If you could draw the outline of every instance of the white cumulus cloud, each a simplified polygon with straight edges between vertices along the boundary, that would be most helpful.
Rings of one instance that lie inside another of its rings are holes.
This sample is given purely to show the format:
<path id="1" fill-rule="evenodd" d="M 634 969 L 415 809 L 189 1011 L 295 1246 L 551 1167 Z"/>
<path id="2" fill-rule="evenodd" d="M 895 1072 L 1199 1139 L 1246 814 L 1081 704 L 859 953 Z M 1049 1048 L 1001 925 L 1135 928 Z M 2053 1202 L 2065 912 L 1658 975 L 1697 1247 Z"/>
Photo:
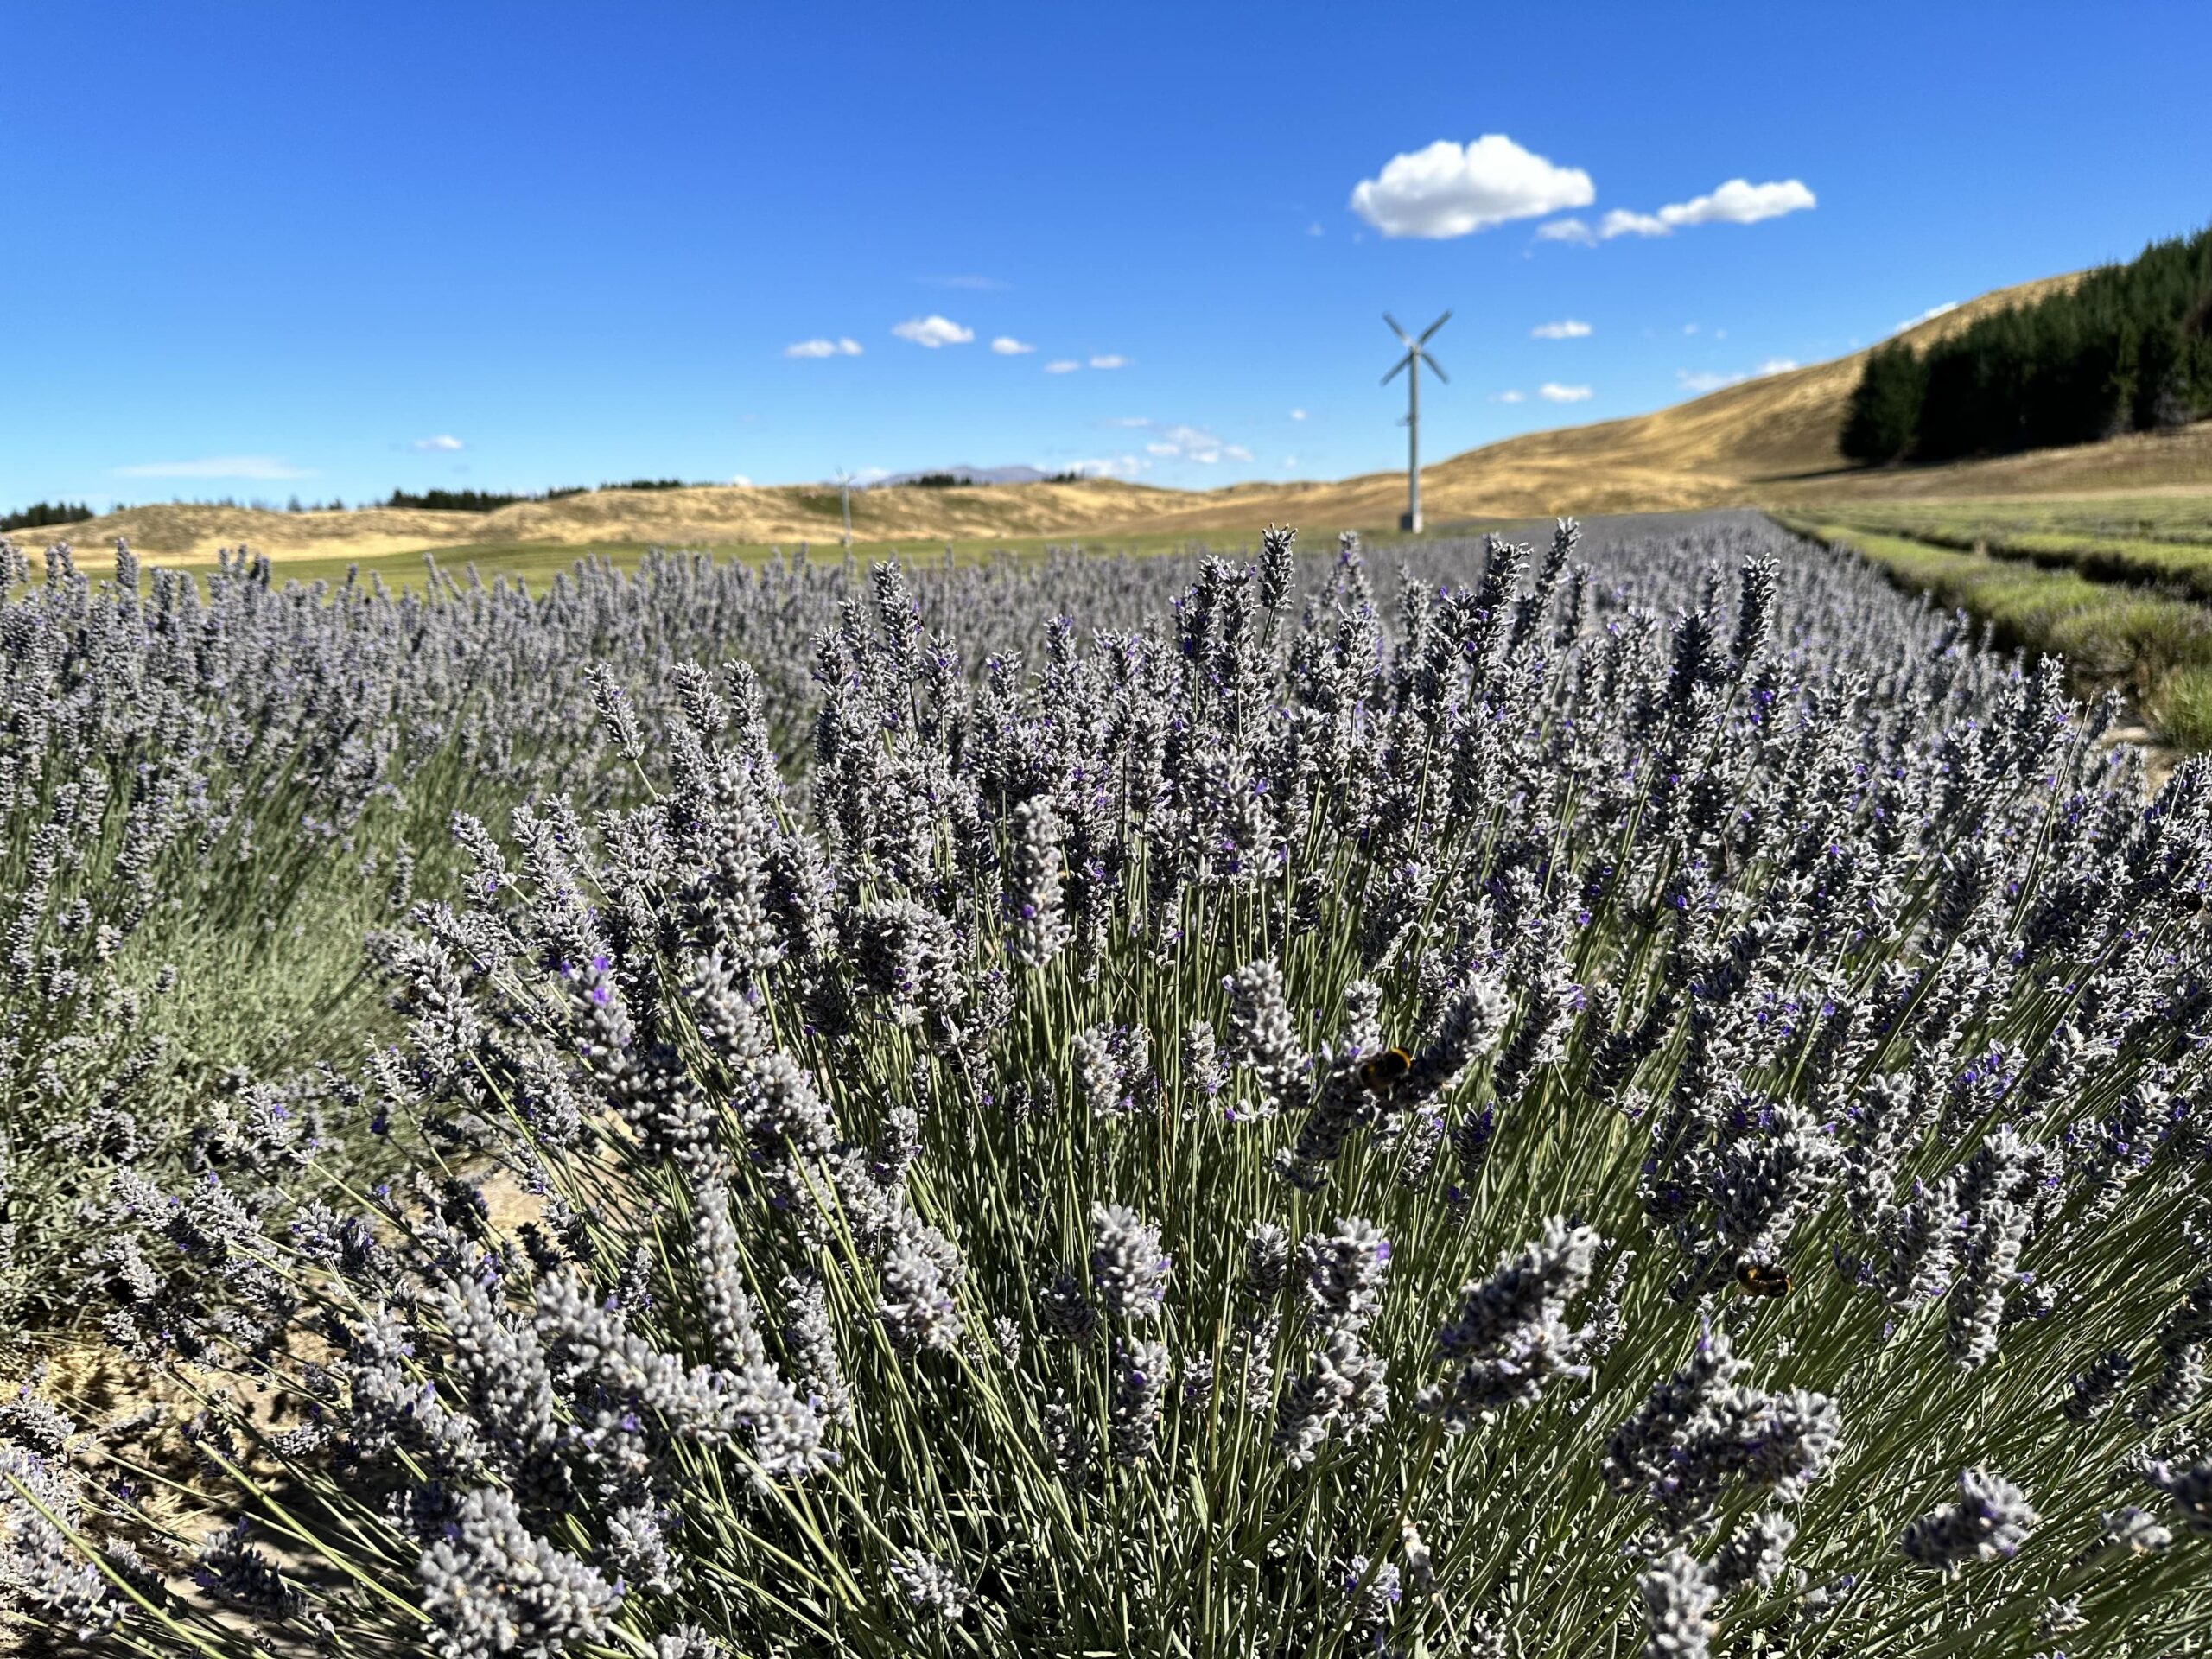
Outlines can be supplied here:
<path id="1" fill-rule="evenodd" d="M 1592 326 L 1586 321 L 1567 319 L 1542 324 L 1532 328 L 1530 333 L 1532 339 L 1560 340 L 1588 337 L 1592 332 Z"/>
<path id="2" fill-rule="evenodd" d="M 992 339 L 989 349 L 995 354 L 1007 356 L 1030 353 L 1037 349 L 1033 344 L 1023 342 L 1012 336 L 1002 335 Z"/>
<path id="3" fill-rule="evenodd" d="M 260 480 L 280 480 L 317 476 L 314 471 L 292 466 L 280 458 L 264 455 L 214 456 L 194 460 L 135 464 L 112 468 L 114 474 L 125 477 Z"/>
<path id="4" fill-rule="evenodd" d="M 1079 461 L 1071 463 L 1065 470 L 1072 471 L 1087 477 L 1106 478 L 1135 476 L 1147 467 L 1148 463 L 1134 455 L 1125 454 L 1121 456 Z"/>
<path id="5" fill-rule="evenodd" d="M 1586 385 L 1573 385 L 1547 382 L 1539 387 L 1537 395 L 1547 401 L 1563 404 L 1586 401 L 1592 396 L 1592 389 Z"/>
<path id="6" fill-rule="evenodd" d="M 1816 196 L 1802 181 L 1794 179 L 1754 185 L 1743 178 L 1726 181 L 1713 191 L 1685 202 L 1662 206 L 1656 213 L 1640 213 L 1616 208 L 1605 214 L 1599 228 L 1599 236 L 1608 239 L 1623 235 L 1656 237 L 1669 235 L 1677 228 L 1717 223 L 1750 224 L 1816 207 Z"/>
<path id="7" fill-rule="evenodd" d="M 1051 374 L 1064 374 L 1077 372 L 1083 366 L 1080 361 L 1073 359 L 1055 359 L 1044 365 L 1045 372 Z"/>
<path id="8" fill-rule="evenodd" d="M 965 344 L 974 340 L 974 331 L 935 314 L 925 317 L 908 320 L 894 326 L 890 331 L 897 337 L 932 350 L 949 344 Z"/>
<path id="9" fill-rule="evenodd" d="M 1089 360 L 1090 366 L 1095 370 L 1114 370 L 1125 366 L 1128 361 L 1124 356 L 1115 354 L 1093 355 Z"/>
<path id="10" fill-rule="evenodd" d="M 753 481 L 747 474 L 733 474 L 728 481 L 732 486 L 741 487 L 753 487 Z"/>
<path id="11" fill-rule="evenodd" d="M 842 337 L 836 340 L 818 338 L 797 342 L 785 348 L 784 356 L 791 359 L 820 359 L 836 356 L 855 356 L 862 354 L 863 347 L 851 338 Z"/>
<path id="12" fill-rule="evenodd" d="M 1510 404 L 1525 402 L 1525 393 L 1518 390 L 1507 390 L 1496 395 L 1495 401 Z"/>
<path id="13" fill-rule="evenodd" d="M 411 447 L 418 451 L 448 453 L 461 451 L 465 447 L 464 442 L 451 435 L 441 435 L 413 441 Z"/>
<path id="14" fill-rule="evenodd" d="M 1595 197 L 1591 176 L 1582 169 L 1560 167 L 1499 134 L 1487 134 L 1464 146 L 1446 139 L 1390 158 L 1376 178 L 1359 181 L 1351 196 L 1351 209 L 1388 238 L 1453 238 L 1513 219 L 1536 217 L 1589 204 Z"/>

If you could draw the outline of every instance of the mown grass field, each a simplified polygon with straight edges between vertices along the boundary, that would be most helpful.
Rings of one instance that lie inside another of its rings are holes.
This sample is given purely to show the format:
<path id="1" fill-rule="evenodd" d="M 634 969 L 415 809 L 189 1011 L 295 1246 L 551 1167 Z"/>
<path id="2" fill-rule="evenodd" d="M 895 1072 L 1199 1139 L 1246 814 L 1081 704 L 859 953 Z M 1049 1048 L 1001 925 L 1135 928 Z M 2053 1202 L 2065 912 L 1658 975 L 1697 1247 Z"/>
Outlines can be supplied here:
<path id="1" fill-rule="evenodd" d="M 350 575 L 365 585 L 373 575 L 395 592 L 422 591 L 433 565 L 444 575 L 464 584 L 471 567 L 486 585 L 505 577 L 538 591 L 582 561 L 603 561 L 626 572 L 633 571 L 653 544 L 638 540 L 582 543 L 493 542 L 424 548 L 353 557 L 290 554 L 271 556 L 273 581 L 343 584 Z M 909 564 L 940 563 L 949 550 L 956 567 L 973 567 L 1002 558 L 1036 559 L 1056 549 L 1077 548 L 1143 556 L 1185 553 L 1199 541 L 1185 531 L 1109 534 L 855 541 L 849 556 L 861 567 L 890 557 Z M 848 554 L 835 538 L 774 543 L 674 542 L 664 546 L 707 552 L 716 558 L 753 563 L 802 551 L 813 562 L 836 564 Z M 1362 532 L 1363 544 L 1382 554 L 1415 539 L 1393 529 Z M 1544 532 L 1546 521 L 1529 520 L 1497 525 L 1499 533 L 1525 537 Z M 1226 548 L 1231 542 L 1214 537 L 1206 544 Z M 156 556 L 149 563 L 168 563 Z"/>
<path id="2" fill-rule="evenodd" d="M 1988 621 L 2006 645 L 2065 657 L 2082 691 L 2116 686 L 2181 749 L 2212 747 L 2212 499 L 2185 497 L 2023 503 L 1950 503 L 1892 508 L 1853 506 L 1780 516 L 1786 527 L 1859 552 L 1899 584 Z M 2100 526 L 2153 528 L 2174 539 L 2110 536 Z M 2202 540 L 2182 539 L 2196 528 Z"/>
<path id="3" fill-rule="evenodd" d="M 1808 510 L 1816 517 L 1860 531 L 1901 536 L 1931 545 L 2058 569 L 2072 569 L 2101 582 L 2146 583 L 2175 588 L 2196 600 L 2212 600 L 2212 495 L 2174 495 L 2012 502 L 1861 503 Z"/>

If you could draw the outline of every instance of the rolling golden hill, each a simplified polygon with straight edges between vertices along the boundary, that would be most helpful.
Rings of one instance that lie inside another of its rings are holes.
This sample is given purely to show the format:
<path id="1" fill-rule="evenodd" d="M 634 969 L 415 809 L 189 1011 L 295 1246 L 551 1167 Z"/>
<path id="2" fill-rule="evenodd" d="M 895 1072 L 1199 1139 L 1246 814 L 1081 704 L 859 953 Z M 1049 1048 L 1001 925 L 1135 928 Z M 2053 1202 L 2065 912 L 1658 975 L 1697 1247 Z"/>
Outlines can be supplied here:
<path id="1" fill-rule="evenodd" d="M 1640 416 L 1519 435 L 1433 463 L 1423 472 L 1424 507 L 1432 523 L 1743 505 L 1782 505 L 1868 499 L 1946 499 L 2172 489 L 2212 492 L 2212 422 L 2171 435 L 2136 435 L 2091 445 L 1925 468 L 1849 469 L 1835 446 L 1844 408 L 1866 353 L 1745 381 Z M 137 506 L 75 525 L 18 533 L 24 541 L 66 538 L 86 547 L 124 535 L 143 553 L 174 563 L 212 563 L 219 548 L 245 545 L 273 557 L 346 558 L 481 544 L 721 546 L 836 542 L 841 524 L 836 492 L 817 486 L 598 492 L 479 513 L 385 509 L 295 513 L 185 505 Z M 1403 474 L 1386 471 L 1327 483 L 1249 483 L 1208 492 L 1178 491 L 1115 481 L 858 492 L 851 502 L 855 537 L 868 542 L 1193 533 L 1290 522 L 1316 533 L 1393 524 L 1404 499 Z M 1903 337 L 1925 346 L 1991 311 L 2033 299 L 2078 279 L 2070 274 L 1999 289 L 1908 331 Z"/>

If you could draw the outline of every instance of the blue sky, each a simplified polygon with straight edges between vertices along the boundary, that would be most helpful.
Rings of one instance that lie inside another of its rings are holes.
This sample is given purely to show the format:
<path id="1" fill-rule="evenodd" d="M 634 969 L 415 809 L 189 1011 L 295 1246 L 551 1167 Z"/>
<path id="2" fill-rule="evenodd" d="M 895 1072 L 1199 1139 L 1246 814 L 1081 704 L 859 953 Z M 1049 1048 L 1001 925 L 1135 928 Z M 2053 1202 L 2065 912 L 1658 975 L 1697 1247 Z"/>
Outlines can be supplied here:
<path id="1" fill-rule="evenodd" d="M 113 3 L 5 0 L 0 19 L 11 114 L 0 135 L 1 511 L 37 499 L 368 498 L 399 486 L 537 487 L 645 475 L 773 482 L 954 463 L 1099 464 L 1173 486 L 1351 474 L 1403 462 L 1385 308 L 1414 328 L 1454 310 L 1433 346 L 1452 384 L 1424 388 L 1424 453 L 1435 458 L 1520 430 L 1644 411 L 1767 364 L 1826 358 L 1986 288 L 2129 254 L 2212 217 L 2211 9 L 2197 3 L 1620 6 L 858 6 Z"/>

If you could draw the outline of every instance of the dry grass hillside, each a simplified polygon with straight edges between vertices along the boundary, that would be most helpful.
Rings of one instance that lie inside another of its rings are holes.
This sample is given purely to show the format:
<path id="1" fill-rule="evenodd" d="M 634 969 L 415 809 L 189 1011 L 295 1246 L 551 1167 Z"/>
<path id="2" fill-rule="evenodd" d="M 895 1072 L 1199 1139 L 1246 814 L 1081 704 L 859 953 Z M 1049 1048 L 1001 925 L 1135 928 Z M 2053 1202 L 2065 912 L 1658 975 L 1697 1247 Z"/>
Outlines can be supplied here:
<path id="1" fill-rule="evenodd" d="M 1724 504 L 1789 505 L 1818 501 L 2212 489 L 2212 423 L 2172 435 L 2133 435 L 2099 444 L 1929 468 L 1850 470 L 1835 448 L 1843 411 L 1865 353 L 1738 384 L 1641 416 L 1524 435 L 1435 462 L 1424 472 L 1424 505 L 1432 521 L 1697 508 Z M 144 553 L 173 563 L 212 562 L 219 547 L 247 545 L 276 558 L 354 558 L 455 546 L 754 545 L 836 540 L 840 507 L 834 490 L 798 486 L 600 492 L 480 514 L 385 509 L 294 513 L 178 505 L 136 507 L 60 531 L 25 532 L 94 546 L 121 534 Z M 1253 483 L 1197 493 L 1106 480 L 995 487 L 868 490 L 853 497 L 854 531 L 861 542 L 1246 531 L 1268 520 L 1300 524 L 1315 531 L 1390 525 L 1403 505 L 1403 474 L 1382 472 L 1328 483 Z M 2078 279 L 2066 275 L 1995 290 L 1910 331 L 1903 337 L 1926 346 L 1993 310 L 2033 299 Z"/>

